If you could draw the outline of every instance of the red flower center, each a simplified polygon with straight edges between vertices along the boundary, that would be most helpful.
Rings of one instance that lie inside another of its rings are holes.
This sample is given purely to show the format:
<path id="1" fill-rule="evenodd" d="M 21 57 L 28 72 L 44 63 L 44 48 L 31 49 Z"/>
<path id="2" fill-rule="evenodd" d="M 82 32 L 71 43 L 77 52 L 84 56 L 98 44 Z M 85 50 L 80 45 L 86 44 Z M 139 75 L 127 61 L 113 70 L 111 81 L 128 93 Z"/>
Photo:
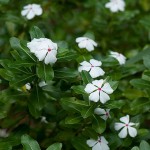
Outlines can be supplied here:
<path id="1" fill-rule="evenodd" d="M 103 89 L 99 88 L 97 89 L 100 91 Z"/>
<path id="2" fill-rule="evenodd" d="M 50 50 L 52 49 L 48 48 L 48 52 L 52 51 Z"/>
<path id="3" fill-rule="evenodd" d="M 128 124 L 125 124 L 126 127 L 128 127 Z"/>
<path id="4" fill-rule="evenodd" d="M 100 139 L 97 141 L 101 143 L 101 140 Z"/>
<path id="5" fill-rule="evenodd" d="M 110 115 L 108 114 L 110 113 L 106 112 L 106 116 Z"/>
<path id="6" fill-rule="evenodd" d="M 91 65 L 91 68 L 95 66 Z"/>

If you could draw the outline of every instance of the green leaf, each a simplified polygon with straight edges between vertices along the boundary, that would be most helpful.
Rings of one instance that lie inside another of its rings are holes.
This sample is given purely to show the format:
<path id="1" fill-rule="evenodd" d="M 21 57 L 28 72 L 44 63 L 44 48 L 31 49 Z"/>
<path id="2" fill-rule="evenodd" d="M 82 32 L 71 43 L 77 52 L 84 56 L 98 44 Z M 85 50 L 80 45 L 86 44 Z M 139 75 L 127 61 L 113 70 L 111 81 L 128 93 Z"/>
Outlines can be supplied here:
<path id="1" fill-rule="evenodd" d="M 12 146 L 7 143 L 0 143 L 0 150 L 12 150 Z"/>
<path id="2" fill-rule="evenodd" d="M 81 112 L 83 108 L 88 107 L 89 106 L 88 102 L 79 100 L 75 99 L 77 98 L 71 97 L 67 97 L 69 98 L 62 98 L 61 100 L 61 104 L 63 108 L 64 109 L 68 111 L 74 111 L 72 110 L 79 112 Z"/>
<path id="3" fill-rule="evenodd" d="M 53 79 L 54 77 L 54 73 L 52 68 L 51 65 L 47 65 L 42 62 L 39 62 L 36 69 L 37 69 L 37 74 L 39 78 L 45 81 L 48 81 Z"/>
<path id="4" fill-rule="evenodd" d="M 74 137 L 72 140 L 72 144 L 75 148 L 77 150 L 89 150 L 89 148 L 87 144 L 86 143 L 86 139 L 85 139 L 81 137 Z"/>
<path id="5" fill-rule="evenodd" d="M 30 31 L 30 35 L 31 39 L 38 38 L 36 39 L 41 38 L 45 38 L 44 34 L 43 33 L 37 26 L 33 26 Z"/>
<path id="6" fill-rule="evenodd" d="M 147 67 L 149 70 L 150 68 L 150 55 L 145 55 L 143 56 L 143 60 L 145 67 Z"/>
<path id="7" fill-rule="evenodd" d="M 53 144 L 46 149 L 47 150 L 61 150 L 62 148 L 62 143 L 55 143 Z"/>
<path id="8" fill-rule="evenodd" d="M 30 137 L 30 136 L 25 134 L 25 136 L 24 134 L 21 138 L 21 143 L 23 146 L 23 150 L 41 150 L 38 143 L 36 142 L 38 141 L 36 141 Z"/>
<path id="9" fill-rule="evenodd" d="M 3 3 L 1 4 L 6 4 L 10 1 L 8 0 L 0 0 L 0 4 Z"/>
<path id="10" fill-rule="evenodd" d="M 29 99 L 28 106 L 30 112 L 32 116 L 34 116 L 36 118 L 40 117 L 41 113 L 41 111 L 45 105 L 46 99 L 44 94 L 42 90 L 36 85 L 32 90 L 32 92 Z"/>
<path id="11" fill-rule="evenodd" d="M 143 56 L 150 55 L 150 47 L 149 46 L 145 46 L 147 47 L 144 47 L 143 51 L 140 52 L 135 56 L 129 59 L 126 63 L 126 65 L 130 65 L 135 63 L 143 59 Z"/>
<path id="12" fill-rule="evenodd" d="M 109 101 L 105 104 L 107 108 L 108 107 L 110 109 L 118 108 L 119 110 L 124 104 L 125 106 L 125 101 L 123 100 L 111 100 Z"/>
<path id="13" fill-rule="evenodd" d="M 112 89 L 115 90 L 117 89 L 119 82 L 117 81 L 109 81 L 109 83 Z"/>
<path id="14" fill-rule="evenodd" d="M 70 51 L 66 50 L 62 52 L 57 54 L 57 56 L 58 62 L 62 62 L 69 61 L 76 59 L 77 55 L 78 56 L 76 52 L 74 51 Z M 58 50 L 58 52 L 59 52 L 59 51 Z"/>
<path id="15" fill-rule="evenodd" d="M 32 62 L 35 61 L 33 62 L 37 61 L 35 59 L 30 52 L 28 48 L 24 45 L 26 43 L 22 43 L 22 44 L 21 46 L 20 40 L 14 37 L 13 37 L 9 39 L 11 40 L 10 41 L 11 47 L 16 50 L 17 50 L 17 51 L 20 55 L 22 59 L 28 59 Z"/>
<path id="16" fill-rule="evenodd" d="M 82 71 L 81 74 L 82 79 L 85 85 L 86 84 L 93 82 L 92 81 L 92 79 L 88 72 L 84 71 Z"/>
<path id="17" fill-rule="evenodd" d="M 141 98 L 133 100 L 130 104 L 130 108 L 129 108 L 131 112 L 132 110 L 132 113 L 136 114 L 140 112 L 140 113 L 149 111 L 150 105 L 150 101 L 146 98 Z"/>
<path id="18" fill-rule="evenodd" d="M 62 79 L 69 78 L 74 78 L 78 76 L 79 74 L 77 70 L 68 68 L 61 68 L 63 69 L 54 70 L 54 74 L 56 78 L 64 78 Z"/>
<path id="19" fill-rule="evenodd" d="M 141 79 L 132 79 L 130 82 L 130 84 L 134 86 L 135 88 L 146 89 L 150 89 L 150 81 L 148 81 Z"/>
<path id="20" fill-rule="evenodd" d="M 29 83 L 33 81 L 35 78 L 35 74 L 25 74 L 21 75 L 17 75 L 12 78 L 10 82 L 10 85 L 13 86 L 19 86 L 20 87 L 24 85 L 29 82 Z"/>
<path id="21" fill-rule="evenodd" d="M 141 140 L 140 146 L 140 150 L 150 150 L 150 146 L 147 142 L 143 140 L 142 142 Z"/>
<path id="22" fill-rule="evenodd" d="M 88 108 L 84 108 L 81 112 L 82 117 L 85 118 L 86 118 L 93 115 L 94 111 L 94 108 L 95 104 L 92 105 Z"/>
<path id="23" fill-rule="evenodd" d="M 84 90 L 85 87 L 81 85 L 77 85 L 79 86 L 73 86 L 70 88 L 74 90 L 73 91 L 77 94 L 81 94 L 85 95 L 86 94 Z"/>
<path id="24" fill-rule="evenodd" d="M 93 117 L 92 128 L 99 134 L 100 134 L 104 132 L 106 128 L 106 122 L 102 119 L 99 117 L 95 116 Z"/>
<path id="25" fill-rule="evenodd" d="M 78 115 L 74 115 L 66 117 L 65 122 L 67 124 L 75 124 L 79 123 L 82 119 L 82 117 Z"/>
<path id="26" fill-rule="evenodd" d="M 140 149 L 136 146 L 135 146 L 130 150 L 138 150 Z"/>

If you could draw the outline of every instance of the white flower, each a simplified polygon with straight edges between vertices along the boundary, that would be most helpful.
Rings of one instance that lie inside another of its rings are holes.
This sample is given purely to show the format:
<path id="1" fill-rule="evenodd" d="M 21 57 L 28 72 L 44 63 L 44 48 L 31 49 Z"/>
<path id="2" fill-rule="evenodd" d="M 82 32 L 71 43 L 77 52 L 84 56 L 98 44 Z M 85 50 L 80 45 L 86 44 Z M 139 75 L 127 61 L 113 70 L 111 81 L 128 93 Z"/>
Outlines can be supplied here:
<path id="1" fill-rule="evenodd" d="M 110 56 L 115 58 L 115 60 L 116 58 L 120 65 L 121 65 L 125 64 L 126 60 L 126 57 L 123 55 L 117 52 L 110 51 Z"/>
<path id="2" fill-rule="evenodd" d="M 41 122 L 48 124 L 47 123 L 49 122 L 47 121 L 45 116 L 41 116 Z"/>
<path id="3" fill-rule="evenodd" d="M 117 131 L 121 129 L 120 133 L 118 134 L 120 138 L 126 138 L 127 134 L 128 131 L 130 133 L 128 134 L 132 137 L 135 137 L 137 134 L 137 130 L 131 126 L 137 125 L 135 123 L 129 122 L 129 115 L 127 115 L 125 116 L 120 118 L 120 121 L 123 123 L 115 123 L 115 130 L 117 130 Z"/>
<path id="4" fill-rule="evenodd" d="M 124 0 L 109 0 L 111 1 L 107 3 L 106 2 L 105 7 L 110 9 L 111 13 L 112 12 L 124 11 L 125 7 L 125 3 Z"/>
<path id="5" fill-rule="evenodd" d="M 108 141 L 103 137 L 105 136 L 100 136 L 100 138 L 99 136 L 97 140 L 91 139 L 87 140 L 87 145 L 90 147 L 92 147 L 92 150 L 109 150 L 108 143 Z"/>
<path id="6" fill-rule="evenodd" d="M 98 102 L 100 100 L 103 104 L 109 100 L 110 100 L 110 98 L 108 94 L 109 94 L 113 93 L 113 89 L 111 88 L 109 83 L 105 82 L 106 81 L 102 79 L 100 80 L 95 80 L 91 83 L 87 84 L 84 90 L 88 93 L 90 94 L 89 99 L 90 100 L 96 102 Z"/>
<path id="7" fill-rule="evenodd" d="M 5 138 L 9 136 L 9 132 L 8 134 L 6 129 L 0 129 L 0 136 L 1 138 Z"/>
<path id="8" fill-rule="evenodd" d="M 100 108 L 96 108 L 94 111 L 95 114 L 100 115 L 101 118 L 105 120 L 108 120 L 106 119 L 111 118 L 110 113 L 109 114 L 110 109 L 106 109 L 106 110 Z"/>
<path id="9" fill-rule="evenodd" d="M 38 86 L 39 84 L 39 88 L 40 87 L 46 86 L 48 84 L 44 81 L 40 81 L 42 82 L 39 82 Z"/>
<path id="10" fill-rule="evenodd" d="M 26 83 L 25 86 L 26 90 L 30 90 L 31 88 L 31 84 L 30 83 Z"/>
<path id="11" fill-rule="evenodd" d="M 27 19 L 30 20 L 36 16 L 36 15 L 39 16 L 42 14 L 42 9 L 40 5 L 36 4 L 31 4 L 24 6 L 22 12 L 21 10 L 21 15 L 24 16 L 26 16 Z"/>
<path id="12" fill-rule="evenodd" d="M 35 54 L 35 56 L 40 60 L 38 61 L 43 61 L 43 59 L 45 64 L 50 64 L 48 63 L 52 64 L 56 62 L 57 60 L 56 56 L 57 54 L 57 44 L 52 42 L 50 39 L 44 38 L 36 39 L 34 38 L 31 42 L 27 43 L 27 47 L 29 48 L 31 52 Z"/>
<path id="13" fill-rule="evenodd" d="M 97 43 L 91 39 L 87 37 L 78 37 L 80 38 L 76 38 L 76 42 L 78 43 L 79 48 L 86 48 L 89 52 L 94 50 L 94 45 L 96 48 L 97 44 Z"/>
<path id="14" fill-rule="evenodd" d="M 78 71 L 81 72 L 82 70 L 89 71 L 90 74 L 92 78 L 96 78 L 97 77 L 102 76 L 106 73 L 99 67 L 102 65 L 101 61 L 98 61 L 94 59 L 91 59 L 90 62 L 84 61 L 79 64 L 82 66 L 79 66 Z"/>

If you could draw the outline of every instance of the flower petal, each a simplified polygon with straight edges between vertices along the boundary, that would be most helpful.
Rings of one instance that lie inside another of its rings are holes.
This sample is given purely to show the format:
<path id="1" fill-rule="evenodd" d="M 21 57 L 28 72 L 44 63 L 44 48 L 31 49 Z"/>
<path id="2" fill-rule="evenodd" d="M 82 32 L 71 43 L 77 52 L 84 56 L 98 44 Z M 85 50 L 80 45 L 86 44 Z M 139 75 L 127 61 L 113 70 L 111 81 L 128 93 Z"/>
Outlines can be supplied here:
<path id="1" fill-rule="evenodd" d="M 135 137 L 137 134 L 137 130 L 135 128 L 128 126 L 129 135 L 132 137 Z"/>
<path id="2" fill-rule="evenodd" d="M 97 90 L 97 86 L 96 88 L 93 84 L 89 83 L 90 84 L 87 84 L 84 90 L 88 93 L 90 93 L 96 90 Z"/>
<path id="3" fill-rule="evenodd" d="M 109 94 L 107 94 L 101 90 L 100 93 L 100 100 L 102 104 L 103 102 L 103 104 L 109 100 L 110 100 L 110 97 L 107 95 Z"/>
<path id="4" fill-rule="evenodd" d="M 93 146 L 92 150 L 103 150 L 100 143 L 99 142 L 94 146 Z"/>
<path id="5" fill-rule="evenodd" d="M 109 148 L 107 144 L 103 143 L 101 143 L 101 146 L 102 150 L 109 150 Z"/>
<path id="6" fill-rule="evenodd" d="M 77 38 L 76 39 L 77 44 L 78 43 L 84 40 L 86 40 L 86 37 L 79 37 Z"/>
<path id="7" fill-rule="evenodd" d="M 130 121 L 128 125 L 130 126 L 137 125 L 135 123 L 131 122 Z"/>
<path id="8" fill-rule="evenodd" d="M 104 81 L 103 79 L 99 80 L 94 80 L 92 83 L 99 88 L 101 88 Z"/>
<path id="9" fill-rule="evenodd" d="M 108 116 L 106 115 L 104 115 L 99 117 L 103 118 L 102 119 L 106 121 L 108 118 Z"/>
<path id="10" fill-rule="evenodd" d="M 85 47 L 89 52 L 94 50 L 94 46 L 93 45 L 90 41 L 86 41 L 86 47 Z"/>
<path id="11" fill-rule="evenodd" d="M 127 127 L 124 127 L 120 132 L 118 135 L 120 138 L 125 138 L 127 135 Z"/>
<path id="12" fill-rule="evenodd" d="M 94 40 L 90 39 L 89 39 L 92 44 L 96 47 L 97 47 L 97 44 Z"/>
<path id="13" fill-rule="evenodd" d="M 79 48 L 86 48 L 87 41 L 85 40 L 83 41 L 82 41 L 78 44 Z"/>
<path id="14" fill-rule="evenodd" d="M 100 115 L 106 114 L 106 111 L 105 110 L 100 108 L 96 108 L 94 111 L 95 114 Z"/>
<path id="15" fill-rule="evenodd" d="M 41 6 L 36 4 L 32 4 L 32 8 L 35 14 L 38 16 L 42 14 L 42 10 Z"/>
<path id="16" fill-rule="evenodd" d="M 28 18 L 26 19 L 30 19 L 29 20 L 33 18 L 34 18 L 35 14 L 32 9 L 31 9 L 27 15 L 26 17 Z"/>
<path id="17" fill-rule="evenodd" d="M 103 87 L 102 86 L 102 90 L 108 94 L 109 94 L 113 93 L 113 89 L 111 87 L 109 83 L 105 83 Z"/>
<path id="18" fill-rule="evenodd" d="M 96 78 L 100 76 L 102 76 L 106 73 L 99 67 L 92 67 L 90 73 L 90 74 L 92 78 Z"/>
<path id="19" fill-rule="evenodd" d="M 45 50 L 37 50 L 39 51 L 35 51 L 35 53 L 36 57 L 40 60 L 38 61 L 41 61 L 45 58 L 47 51 Z"/>
<path id="20" fill-rule="evenodd" d="M 99 91 L 98 90 L 90 94 L 89 99 L 90 100 L 96 102 L 98 102 L 99 98 Z"/>
<path id="21" fill-rule="evenodd" d="M 90 63 L 94 66 L 101 66 L 102 65 L 101 61 L 98 61 L 94 59 L 90 59 Z"/>
<path id="22" fill-rule="evenodd" d="M 103 135 L 102 137 L 101 135 L 101 142 L 107 144 L 108 144 L 108 142 Z"/>
<path id="23" fill-rule="evenodd" d="M 117 131 L 126 126 L 124 125 L 126 124 L 120 123 L 115 123 L 115 127 L 114 125 L 115 130 L 117 130 Z"/>
<path id="24" fill-rule="evenodd" d="M 125 116 L 120 118 L 120 121 L 126 124 L 130 123 L 129 122 L 129 115 L 127 115 Z"/>
<path id="25" fill-rule="evenodd" d="M 91 67 L 91 64 L 89 63 L 90 62 L 84 61 L 80 63 L 80 65 L 88 67 Z"/>
<path id="26" fill-rule="evenodd" d="M 23 10 L 22 9 L 21 14 L 22 16 L 26 16 L 28 14 L 29 10 L 27 9 Z"/>
<path id="27" fill-rule="evenodd" d="M 88 71 L 92 68 L 91 67 L 83 66 L 79 66 L 78 69 L 79 73 L 80 72 L 83 70 Z"/>
<path id="28" fill-rule="evenodd" d="M 93 139 L 88 139 L 90 140 L 86 140 L 88 141 L 86 142 L 89 147 L 93 147 L 97 142 L 97 141 Z"/>
<path id="29" fill-rule="evenodd" d="M 44 64 L 50 64 L 48 63 L 53 64 L 57 61 L 57 60 L 56 56 L 52 54 L 54 53 L 50 52 L 49 52 L 45 58 L 44 62 L 46 63 Z"/>

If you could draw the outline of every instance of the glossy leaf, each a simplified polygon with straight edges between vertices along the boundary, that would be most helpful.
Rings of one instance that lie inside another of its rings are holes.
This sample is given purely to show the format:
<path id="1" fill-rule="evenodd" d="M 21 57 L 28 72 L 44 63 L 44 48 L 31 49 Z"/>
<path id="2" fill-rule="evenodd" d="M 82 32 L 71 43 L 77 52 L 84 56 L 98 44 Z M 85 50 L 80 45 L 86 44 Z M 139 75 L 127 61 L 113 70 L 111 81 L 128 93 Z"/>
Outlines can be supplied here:
<path id="1" fill-rule="evenodd" d="M 45 150 L 61 150 L 62 148 L 62 144 L 60 143 L 55 143 L 51 145 Z"/>
<path id="2" fill-rule="evenodd" d="M 47 65 L 42 62 L 40 62 L 39 64 L 38 62 L 37 69 L 36 67 L 37 71 L 36 69 L 38 77 L 42 80 L 47 81 L 52 80 L 54 76 L 54 73 L 52 68 L 51 65 Z"/>
<path id="3" fill-rule="evenodd" d="M 145 141 L 141 141 L 140 146 L 140 150 L 149 150 L 150 149 L 150 145 Z"/>
<path id="4" fill-rule="evenodd" d="M 142 79 L 132 79 L 130 82 L 130 84 L 134 86 L 136 88 L 145 89 L 149 89 L 150 87 L 150 82 Z"/>
<path id="5" fill-rule="evenodd" d="M 33 26 L 30 31 L 30 35 L 31 39 L 37 38 L 35 39 L 41 38 L 45 38 L 45 37 L 43 33 L 37 26 Z"/>
<path id="6" fill-rule="evenodd" d="M 21 138 L 21 143 L 23 146 L 23 150 L 41 150 L 38 143 L 36 143 L 38 142 L 33 139 L 28 135 L 23 135 Z"/>
<path id="7" fill-rule="evenodd" d="M 99 134 L 100 134 L 104 132 L 106 128 L 106 122 L 102 119 L 99 117 L 95 116 L 93 117 L 92 128 Z"/>

